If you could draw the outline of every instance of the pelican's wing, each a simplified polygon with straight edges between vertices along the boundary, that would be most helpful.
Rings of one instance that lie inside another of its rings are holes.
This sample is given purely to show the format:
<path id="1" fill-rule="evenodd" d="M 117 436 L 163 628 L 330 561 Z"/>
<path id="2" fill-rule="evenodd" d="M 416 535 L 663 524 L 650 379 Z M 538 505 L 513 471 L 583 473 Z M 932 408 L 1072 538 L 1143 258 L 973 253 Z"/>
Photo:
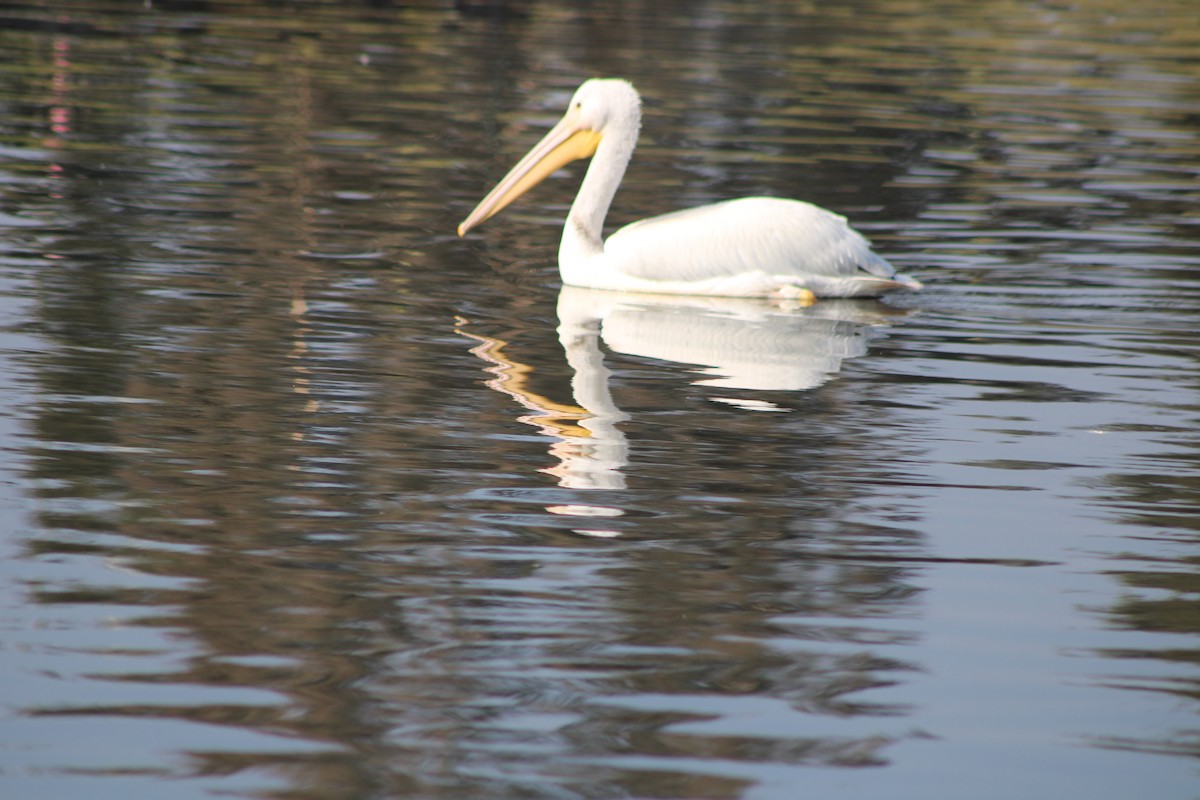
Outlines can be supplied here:
<path id="1" fill-rule="evenodd" d="M 868 240 L 848 226 L 845 218 L 808 203 L 776 198 L 754 197 L 723 202 L 646 219 L 617 230 L 604 244 L 605 254 L 620 271 L 642 279 L 665 281 L 695 281 L 759 271 L 771 275 L 795 275 L 801 284 L 807 278 L 896 280 L 896 270 L 884 259 L 871 251 Z"/>

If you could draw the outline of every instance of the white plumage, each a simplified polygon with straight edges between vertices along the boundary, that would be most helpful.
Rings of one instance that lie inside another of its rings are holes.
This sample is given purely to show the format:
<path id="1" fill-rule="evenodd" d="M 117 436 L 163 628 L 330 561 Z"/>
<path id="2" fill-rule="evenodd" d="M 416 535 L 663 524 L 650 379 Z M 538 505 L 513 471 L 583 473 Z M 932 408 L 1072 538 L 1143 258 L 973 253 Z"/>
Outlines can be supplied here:
<path id="1" fill-rule="evenodd" d="M 667 214 L 629 224 L 602 241 L 603 223 L 636 144 L 640 123 L 640 98 L 630 83 L 619 79 L 593 80 L 586 81 L 576 92 L 563 119 L 501 180 L 459 227 L 460 236 L 493 215 L 564 164 L 579 158 L 593 158 L 565 223 L 559 254 L 560 273 L 567 285 L 612 290 L 724 296 L 841 297 L 876 296 L 892 290 L 917 290 L 922 284 L 897 273 L 843 217 L 802 201 L 765 197 L 742 198 Z"/>

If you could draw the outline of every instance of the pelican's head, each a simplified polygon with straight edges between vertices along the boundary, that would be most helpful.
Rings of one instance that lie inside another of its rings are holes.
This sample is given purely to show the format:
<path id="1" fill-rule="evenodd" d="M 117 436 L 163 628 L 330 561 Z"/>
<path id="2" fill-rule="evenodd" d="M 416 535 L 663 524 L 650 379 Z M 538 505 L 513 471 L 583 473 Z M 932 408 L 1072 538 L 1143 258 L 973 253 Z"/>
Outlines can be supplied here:
<path id="1" fill-rule="evenodd" d="M 502 210 L 513 201 L 567 163 L 592 156 L 606 136 L 618 134 L 636 139 L 640 118 L 640 97 L 630 82 L 619 79 L 591 79 L 582 84 L 575 92 L 563 117 L 537 145 L 503 178 L 458 227 L 460 236 Z"/>
<path id="2" fill-rule="evenodd" d="M 633 85 L 626 80 L 615 79 L 591 79 L 583 83 L 572 96 L 564 122 L 574 114 L 581 125 L 602 134 L 607 129 L 618 126 L 636 128 L 640 120 L 640 97 Z"/>

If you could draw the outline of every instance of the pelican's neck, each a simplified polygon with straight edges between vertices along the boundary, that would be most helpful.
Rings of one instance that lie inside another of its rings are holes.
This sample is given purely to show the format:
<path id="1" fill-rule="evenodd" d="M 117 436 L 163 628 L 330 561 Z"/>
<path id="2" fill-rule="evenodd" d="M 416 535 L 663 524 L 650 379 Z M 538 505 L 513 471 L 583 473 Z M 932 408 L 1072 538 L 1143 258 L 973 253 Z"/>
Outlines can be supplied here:
<path id="1" fill-rule="evenodd" d="M 559 258 L 561 268 L 580 264 L 585 260 L 602 252 L 603 248 L 602 232 L 605 219 L 635 147 L 640 120 L 636 108 L 631 115 L 608 127 L 593 157 L 567 218 L 560 247 Z"/>

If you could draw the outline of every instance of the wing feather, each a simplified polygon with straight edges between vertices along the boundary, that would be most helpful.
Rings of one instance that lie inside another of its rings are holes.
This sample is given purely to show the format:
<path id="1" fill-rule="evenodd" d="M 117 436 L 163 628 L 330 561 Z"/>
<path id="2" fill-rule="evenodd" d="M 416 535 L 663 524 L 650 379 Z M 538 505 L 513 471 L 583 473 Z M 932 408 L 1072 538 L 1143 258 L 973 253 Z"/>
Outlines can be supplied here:
<path id="1" fill-rule="evenodd" d="M 615 232 L 604 244 L 605 254 L 626 274 L 649 280 L 696 281 L 757 271 L 775 275 L 845 278 L 874 276 L 891 280 L 896 270 L 883 258 L 872 252 L 868 240 L 848 226 L 846 218 L 805 202 L 775 198 L 758 197 L 733 200 L 663 215 L 636 222 Z"/>

